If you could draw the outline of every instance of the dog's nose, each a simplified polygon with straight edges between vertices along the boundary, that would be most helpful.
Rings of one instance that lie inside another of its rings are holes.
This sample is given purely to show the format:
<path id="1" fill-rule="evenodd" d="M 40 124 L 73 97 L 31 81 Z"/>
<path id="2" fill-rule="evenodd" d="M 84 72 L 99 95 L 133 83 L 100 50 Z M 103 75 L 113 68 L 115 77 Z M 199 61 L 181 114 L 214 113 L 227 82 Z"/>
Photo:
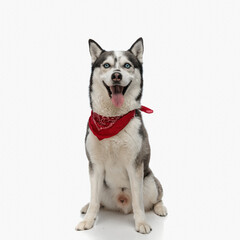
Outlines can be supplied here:
<path id="1" fill-rule="evenodd" d="M 111 77 L 111 78 L 114 82 L 118 82 L 122 80 L 122 74 L 118 72 L 114 72 Z"/>

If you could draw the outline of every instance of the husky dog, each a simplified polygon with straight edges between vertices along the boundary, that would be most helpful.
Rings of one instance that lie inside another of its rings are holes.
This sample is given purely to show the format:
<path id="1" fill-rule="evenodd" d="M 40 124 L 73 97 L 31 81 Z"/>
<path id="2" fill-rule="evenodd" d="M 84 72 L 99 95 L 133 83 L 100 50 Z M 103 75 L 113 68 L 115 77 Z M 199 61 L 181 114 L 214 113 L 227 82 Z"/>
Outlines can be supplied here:
<path id="1" fill-rule="evenodd" d="M 90 203 L 83 207 L 81 211 L 85 215 L 84 220 L 76 226 L 76 230 L 86 230 L 92 228 L 100 207 L 104 207 L 107 209 L 121 211 L 126 214 L 133 212 L 135 221 L 135 227 L 136 231 L 144 234 L 148 233 L 152 230 L 145 220 L 145 212 L 152 209 L 158 216 L 167 216 L 167 210 L 162 201 L 163 192 L 161 184 L 153 174 L 149 167 L 150 153 L 150 147 L 147 133 L 143 123 L 141 112 L 140 113 L 143 82 L 142 72 L 143 44 L 143 39 L 139 38 L 128 51 L 105 51 L 94 40 L 89 40 L 89 45 L 92 62 L 92 70 L 89 89 L 90 103 L 92 111 L 88 126 L 85 140 L 86 154 L 89 161 L 89 169 L 91 188 L 91 196 Z M 125 127 L 119 131 L 115 129 L 112 125 L 116 124 L 130 114 L 132 114 Z M 101 127 L 106 123 L 109 130 L 106 136 L 101 136 Z M 94 132 L 94 126 L 91 127 L 91 120 L 93 125 L 95 122 L 98 133 Z"/>

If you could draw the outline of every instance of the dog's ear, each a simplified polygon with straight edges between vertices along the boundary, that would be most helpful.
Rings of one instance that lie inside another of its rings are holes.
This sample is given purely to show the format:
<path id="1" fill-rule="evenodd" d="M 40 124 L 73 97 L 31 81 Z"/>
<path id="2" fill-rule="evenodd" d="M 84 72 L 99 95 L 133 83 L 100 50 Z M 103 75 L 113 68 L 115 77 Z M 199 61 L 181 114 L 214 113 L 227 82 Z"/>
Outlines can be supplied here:
<path id="1" fill-rule="evenodd" d="M 129 50 L 129 51 L 133 53 L 142 64 L 143 60 L 143 50 L 144 52 L 143 40 L 144 39 L 140 38 L 136 40 L 133 44 Z"/>
<path id="2" fill-rule="evenodd" d="M 93 64 L 96 60 L 101 54 L 104 50 L 102 49 L 98 43 L 91 39 L 89 39 L 89 49 L 92 60 L 92 62 Z"/>

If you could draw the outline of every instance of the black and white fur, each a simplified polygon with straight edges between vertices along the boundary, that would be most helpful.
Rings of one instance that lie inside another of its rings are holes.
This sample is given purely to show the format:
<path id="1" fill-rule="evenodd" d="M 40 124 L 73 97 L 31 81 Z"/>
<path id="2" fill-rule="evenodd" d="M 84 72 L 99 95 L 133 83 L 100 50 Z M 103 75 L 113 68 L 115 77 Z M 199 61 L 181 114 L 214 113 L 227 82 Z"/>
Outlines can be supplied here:
<path id="1" fill-rule="evenodd" d="M 149 142 L 147 133 L 143 123 L 141 112 L 136 110 L 136 115 L 121 132 L 114 136 L 100 141 L 88 127 L 85 142 L 86 148 L 86 152 L 89 162 L 89 168 L 91 188 L 91 196 L 90 203 L 83 207 L 82 213 L 86 213 L 84 220 L 76 226 L 76 230 L 86 230 L 92 228 L 100 207 L 104 207 L 108 209 L 121 211 L 126 214 L 133 212 L 135 221 L 135 230 L 143 234 L 151 232 L 151 228 L 145 220 L 145 211 L 153 209 L 156 214 L 162 216 L 167 216 L 167 210 L 162 201 L 163 190 L 160 183 L 149 168 L 150 152 Z M 91 107 L 94 112 L 104 116 L 119 116 L 125 114 L 134 109 L 139 109 L 141 105 L 140 100 L 141 100 L 143 83 L 142 72 L 143 41 L 140 37 L 131 47 L 128 51 L 104 51 L 94 40 L 89 40 L 89 45 L 92 62 L 92 71 L 89 90 Z M 124 87 L 125 91 L 124 96 L 124 102 L 121 107 L 114 106 L 111 100 L 111 92 L 110 87 L 114 84 L 111 77 L 114 72 L 118 72 L 122 74 L 122 79 L 119 84 Z M 125 69 L 125 63 L 129 63 L 131 67 Z M 104 68 L 105 63 L 110 64 L 109 68 Z"/>

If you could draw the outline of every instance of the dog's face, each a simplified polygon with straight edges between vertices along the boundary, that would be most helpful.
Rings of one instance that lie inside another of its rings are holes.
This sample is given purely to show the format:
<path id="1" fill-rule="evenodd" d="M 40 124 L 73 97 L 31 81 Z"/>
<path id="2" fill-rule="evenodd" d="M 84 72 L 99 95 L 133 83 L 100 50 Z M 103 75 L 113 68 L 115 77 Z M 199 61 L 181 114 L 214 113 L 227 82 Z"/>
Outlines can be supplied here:
<path id="1" fill-rule="evenodd" d="M 104 51 L 94 40 L 89 40 L 89 46 L 92 59 L 92 73 L 90 83 L 90 95 L 91 105 L 94 111 L 103 113 L 104 109 L 114 114 L 129 111 L 138 107 L 139 107 L 141 98 L 143 81 L 142 76 L 142 65 L 143 45 L 143 41 L 140 37 L 132 46 L 128 51 Z M 103 114 L 107 115 L 108 113 Z"/>

